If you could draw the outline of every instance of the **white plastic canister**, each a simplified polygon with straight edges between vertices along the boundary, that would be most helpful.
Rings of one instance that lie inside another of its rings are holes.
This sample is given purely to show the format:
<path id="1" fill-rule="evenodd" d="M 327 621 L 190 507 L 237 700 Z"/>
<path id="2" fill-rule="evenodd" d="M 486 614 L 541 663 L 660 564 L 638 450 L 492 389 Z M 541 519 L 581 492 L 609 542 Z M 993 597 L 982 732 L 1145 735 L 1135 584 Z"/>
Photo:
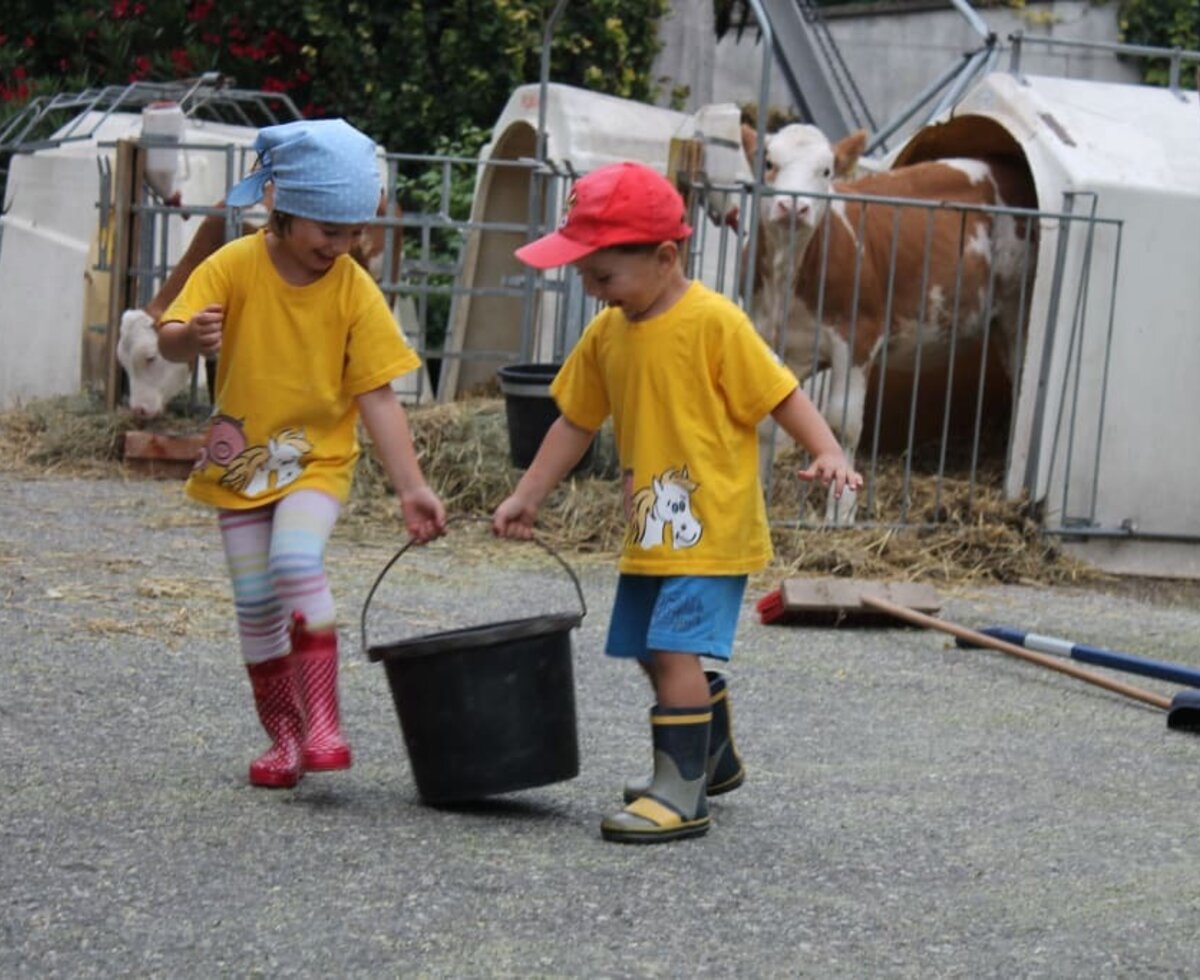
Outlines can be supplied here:
<path id="1" fill-rule="evenodd" d="M 164 100 L 149 103 L 142 109 L 142 135 L 147 146 L 145 176 L 148 183 L 163 199 L 170 199 L 174 193 L 179 170 L 179 144 L 183 137 L 186 121 L 184 114 L 177 102 Z"/>

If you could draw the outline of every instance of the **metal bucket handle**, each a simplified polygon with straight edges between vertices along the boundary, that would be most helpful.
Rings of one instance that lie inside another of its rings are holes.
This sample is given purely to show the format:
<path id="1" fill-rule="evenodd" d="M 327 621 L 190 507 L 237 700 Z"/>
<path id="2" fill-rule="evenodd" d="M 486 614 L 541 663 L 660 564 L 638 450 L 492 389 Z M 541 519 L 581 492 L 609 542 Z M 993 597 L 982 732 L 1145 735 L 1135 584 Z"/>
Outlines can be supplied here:
<path id="1" fill-rule="evenodd" d="M 366 621 L 372 599 L 379 586 L 394 564 L 416 543 L 415 539 L 410 538 L 385 565 L 375 579 L 364 601 L 360 618 L 361 648 L 364 653 L 368 650 Z M 567 562 L 549 545 L 536 536 L 528 539 L 539 546 L 565 570 L 575 588 L 581 607 L 581 618 L 586 617 L 587 609 L 585 598 L 577 575 Z M 490 522 L 490 518 L 482 516 L 462 515 L 448 519 L 447 527 L 460 521 L 483 521 Z"/>

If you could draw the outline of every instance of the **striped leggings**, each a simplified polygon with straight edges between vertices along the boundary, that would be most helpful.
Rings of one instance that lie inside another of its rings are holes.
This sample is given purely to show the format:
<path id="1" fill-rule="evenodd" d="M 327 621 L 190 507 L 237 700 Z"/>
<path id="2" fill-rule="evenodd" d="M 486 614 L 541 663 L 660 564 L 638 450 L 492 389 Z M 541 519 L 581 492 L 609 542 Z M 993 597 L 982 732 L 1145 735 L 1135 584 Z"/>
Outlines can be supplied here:
<path id="1" fill-rule="evenodd" d="M 334 601 L 324 566 L 325 547 L 340 510 L 340 502 L 327 494 L 312 490 L 297 490 L 268 506 L 247 510 L 220 510 L 218 520 L 232 585 L 242 654 L 246 663 L 258 663 L 287 654 L 290 650 L 289 628 L 293 611 L 302 613 L 310 630 L 331 629 L 335 623 Z"/>

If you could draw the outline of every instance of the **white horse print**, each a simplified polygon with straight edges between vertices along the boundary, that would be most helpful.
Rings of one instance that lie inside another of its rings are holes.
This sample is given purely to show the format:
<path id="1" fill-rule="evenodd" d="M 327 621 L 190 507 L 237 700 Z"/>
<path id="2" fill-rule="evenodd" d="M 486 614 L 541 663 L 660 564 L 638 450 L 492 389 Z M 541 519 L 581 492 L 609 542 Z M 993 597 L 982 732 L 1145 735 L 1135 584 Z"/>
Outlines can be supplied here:
<path id="1" fill-rule="evenodd" d="M 303 471 L 302 457 L 313 449 L 301 429 L 285 428 L 269 438 L 266 446 L 254 446 L 245 450 L 231 461 L 220 483 L 253 497 L 273 489 L 279 489 L 297 480 Z"/>
<path id="2" fill-rule="evenodd" d="M 689 477 L 686 465 L 679 469 L 670 468 L 658 476 L 652 476 L 651 484 L 636 491 L 632 497 L 630 533 L 640 547 L 647 549 L 663 545 L 667 539 L 667 526 L 671 528 L 671 547 L 682 549 L 696 546 L 702 535 L 703 527 L 692 511 L 690 497 L 700 486 Z"/>

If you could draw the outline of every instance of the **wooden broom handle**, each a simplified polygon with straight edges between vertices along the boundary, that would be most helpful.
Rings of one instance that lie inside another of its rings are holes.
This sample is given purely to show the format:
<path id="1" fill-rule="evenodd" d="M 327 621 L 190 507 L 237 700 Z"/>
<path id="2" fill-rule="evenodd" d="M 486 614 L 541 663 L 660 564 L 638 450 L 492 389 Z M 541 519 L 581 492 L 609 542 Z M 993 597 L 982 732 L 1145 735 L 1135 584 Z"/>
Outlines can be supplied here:
<path id="1" fill-rule="evenodd" d="M 1104 676 L 1066 661 L 1023 648 L 983 633 L 897 605 L 880 598 L 864 594 L 860 598 L 861 604 L 924 627 L 940 630 L 983 647 L 987 647 L 1023 659 L 1165 710 L 1172 706 L 1168 698 Z"/>

